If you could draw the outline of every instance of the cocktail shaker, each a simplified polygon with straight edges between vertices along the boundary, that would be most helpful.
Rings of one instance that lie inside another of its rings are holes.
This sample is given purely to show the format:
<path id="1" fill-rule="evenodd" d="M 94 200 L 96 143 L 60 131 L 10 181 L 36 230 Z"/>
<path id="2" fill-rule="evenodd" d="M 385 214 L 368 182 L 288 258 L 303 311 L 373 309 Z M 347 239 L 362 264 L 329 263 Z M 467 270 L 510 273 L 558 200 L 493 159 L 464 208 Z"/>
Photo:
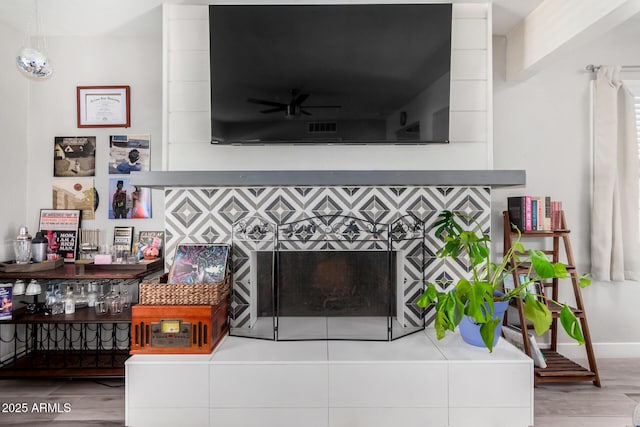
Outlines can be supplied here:
<path id="1" fill-rule="evenodd" d="M 31 249 L 32 238 L 28 231 L 26 226 L 22 226 L 19 230 L 19 234 L 14 241 L 14 252 L 17 264 L 26 264 L 30 262 L 31 258 Z"/>
<path id="2" fill-rule="evenodd" d="M 45 261 L 47 257 L 48 239 L 44 235 L 42 231 L 38 231 L 32 241 L 31 245 L 33 262 L 37 263 Z"/>

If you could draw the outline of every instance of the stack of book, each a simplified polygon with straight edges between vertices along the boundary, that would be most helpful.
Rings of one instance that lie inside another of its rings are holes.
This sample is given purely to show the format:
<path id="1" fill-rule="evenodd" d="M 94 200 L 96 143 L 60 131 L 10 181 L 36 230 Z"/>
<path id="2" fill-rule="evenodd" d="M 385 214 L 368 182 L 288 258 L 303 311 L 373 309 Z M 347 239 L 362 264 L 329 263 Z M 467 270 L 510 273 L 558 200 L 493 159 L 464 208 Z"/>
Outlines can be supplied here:
<path id="1" fill-rule="evenodd" d="M 552 201 L 550 197 L 528 196 L 520 196 L 508 197 L 507 205 L 512 229 L 517 229 L 521 231 L 547 231 L 562 229 L 561 221 L 562 201 Z"/>

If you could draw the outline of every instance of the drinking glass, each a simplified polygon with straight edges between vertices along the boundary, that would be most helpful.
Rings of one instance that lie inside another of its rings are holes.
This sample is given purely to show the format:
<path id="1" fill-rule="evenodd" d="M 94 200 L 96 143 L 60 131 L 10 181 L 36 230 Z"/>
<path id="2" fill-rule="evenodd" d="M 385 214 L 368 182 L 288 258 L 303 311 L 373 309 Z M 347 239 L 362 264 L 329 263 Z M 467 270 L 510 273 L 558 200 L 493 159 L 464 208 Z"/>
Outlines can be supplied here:
<path id="1" fill-rule="evenodd" d="M 105 297 L 104 296 L 100 296 L 96 299 L 94 307 L 95 309 L 95 313 L 98 315 L 102 315 L 107 313 L 107 302 Z"/>

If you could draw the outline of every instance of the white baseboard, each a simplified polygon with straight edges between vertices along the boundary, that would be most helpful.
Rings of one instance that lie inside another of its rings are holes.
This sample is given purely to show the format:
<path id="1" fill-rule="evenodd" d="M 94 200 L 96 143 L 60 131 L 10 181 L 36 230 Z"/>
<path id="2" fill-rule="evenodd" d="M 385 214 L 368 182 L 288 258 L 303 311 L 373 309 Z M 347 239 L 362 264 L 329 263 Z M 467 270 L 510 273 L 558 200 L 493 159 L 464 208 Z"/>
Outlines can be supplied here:
<path id="1" fill-rule="evenodd" d="M 593 343 L 593 347 L 596 358 L 640 358 L 640 343 Z M 587 359 L 586 351 L 584 347 L 573 343 L 558 343 L 558 352 L 566 357 L 573 359 Z"/>

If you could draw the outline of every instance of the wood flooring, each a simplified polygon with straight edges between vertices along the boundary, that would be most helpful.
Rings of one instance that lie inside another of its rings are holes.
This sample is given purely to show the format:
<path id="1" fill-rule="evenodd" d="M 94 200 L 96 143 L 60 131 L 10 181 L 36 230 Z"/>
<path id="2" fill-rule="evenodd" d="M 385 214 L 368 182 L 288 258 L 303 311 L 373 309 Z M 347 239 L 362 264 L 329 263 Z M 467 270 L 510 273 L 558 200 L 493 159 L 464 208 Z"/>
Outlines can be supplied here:
<path id="1" fill-rule="evenodd" d="M 124 426 L 124 379 L 93 380 L 89 379 L 1 379 L 0 384 L 0 409 L 13 409 L 13 413 L 0 412 L 0 425 L 42 427 L 107 427 Z M 628 359 L 599 359 L 598 364 L 603 388 L 598 388 L 589 383 L 543 384 L 535 387 L 535 427 L 631 427 L 631 415 L 636 405 L 640 403 L 640 358 Z M 16 413 L 16 407 L 9 408 L 10 404 L 27 403 L 27 413 Z"/>
<path id="2" fill-rule="evenodd" d="M 539 384 L 534 390 L 535 398 L 535 427 L 627 427 L 632 426 L 632 414 L 634 409 L 640 402 L 640 358 L 618 359 L 611 358 L 597 360 L 602 386 L 601 388 L 594 387 L 591 382 L 577 383 Z M 587 366 L 584 360 L 581 366 Z"/>

